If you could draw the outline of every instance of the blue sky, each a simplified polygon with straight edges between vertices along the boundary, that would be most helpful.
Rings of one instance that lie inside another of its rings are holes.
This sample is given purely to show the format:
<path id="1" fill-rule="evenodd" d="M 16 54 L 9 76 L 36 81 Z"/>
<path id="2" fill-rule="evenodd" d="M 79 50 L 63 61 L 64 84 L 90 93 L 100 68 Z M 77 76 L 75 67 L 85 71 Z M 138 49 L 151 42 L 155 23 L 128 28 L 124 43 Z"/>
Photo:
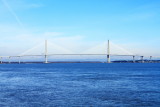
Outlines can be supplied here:
<path id="1" fill-rule="evenodd" d="M 160 37 L 160 0 L 0 0 L 0 47 L 1 51 L 0 54 L 17 54 L 24 51 L 47 38 L 51 41 L 71 49 L 85 49 L 88 45 L 88 48 L 106 41 L 109 39 L 115 43 L 120 45 L 130 51 L 137 54 L 156 55 L 160 55 L 160 49 L 159 45 Z"/>

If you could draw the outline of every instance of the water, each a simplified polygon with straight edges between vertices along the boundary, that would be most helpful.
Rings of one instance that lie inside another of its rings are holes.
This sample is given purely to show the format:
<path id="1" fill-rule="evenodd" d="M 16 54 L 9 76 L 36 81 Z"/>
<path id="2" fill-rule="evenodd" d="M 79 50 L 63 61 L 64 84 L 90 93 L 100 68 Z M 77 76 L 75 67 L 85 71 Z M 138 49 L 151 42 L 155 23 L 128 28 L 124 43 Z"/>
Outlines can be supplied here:
<path id="1" fill-rule="evenodd" d="M 134 64 L 124 63 L 120 64 L 116 63 L 112 64 L 100 63 L 62 63 L 56 64 L 0 64 L 0 107 L 156 107 L 160 106 L 160 64 L 156 63 L 150 64 L 140 64 L 136 63 Z"/>

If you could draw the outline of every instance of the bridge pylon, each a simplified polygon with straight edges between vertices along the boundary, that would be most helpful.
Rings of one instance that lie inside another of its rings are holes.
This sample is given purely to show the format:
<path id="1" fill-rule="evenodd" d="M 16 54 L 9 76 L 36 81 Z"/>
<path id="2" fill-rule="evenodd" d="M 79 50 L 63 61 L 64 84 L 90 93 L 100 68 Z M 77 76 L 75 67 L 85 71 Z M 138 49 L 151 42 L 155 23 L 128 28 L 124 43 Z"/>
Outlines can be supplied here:
<path id="1" fill-rule="evenodd" d="M 47 40 L 45 40 L 45 56 L 44 54 L 45 58 L 45 62 L 43 63 L 48 63 L 48 58 L 47 53 L 48 55 L 47 50 L 48 52 L 47 47 Z"/>
<path id="2" fill-rule="evenodd" d="M 110 41 L 108 39 L 108 43 L 107 52 L 107 63 L 110 63 Z"/>

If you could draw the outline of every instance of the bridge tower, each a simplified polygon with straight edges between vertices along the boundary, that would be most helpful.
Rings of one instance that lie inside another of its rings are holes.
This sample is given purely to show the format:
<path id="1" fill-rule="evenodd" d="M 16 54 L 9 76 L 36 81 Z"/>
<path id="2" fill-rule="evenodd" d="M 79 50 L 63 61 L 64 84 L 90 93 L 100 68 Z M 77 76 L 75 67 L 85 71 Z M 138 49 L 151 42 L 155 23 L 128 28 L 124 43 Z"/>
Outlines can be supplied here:
<path id="1" fill-rule="evenodd" d="M 45 58 L 45 62 L 43 63 L 48 63 L 47 52 L 48 51 L 47 48 L 47 40 L 45 40 L 45 56 L 44 54 Z"/>
<path id="2" fill-rule="evenodd" d="M 108 43 L 107 54 L 107 63 L 110 63 L 110 41 L 108 39 Z"/>

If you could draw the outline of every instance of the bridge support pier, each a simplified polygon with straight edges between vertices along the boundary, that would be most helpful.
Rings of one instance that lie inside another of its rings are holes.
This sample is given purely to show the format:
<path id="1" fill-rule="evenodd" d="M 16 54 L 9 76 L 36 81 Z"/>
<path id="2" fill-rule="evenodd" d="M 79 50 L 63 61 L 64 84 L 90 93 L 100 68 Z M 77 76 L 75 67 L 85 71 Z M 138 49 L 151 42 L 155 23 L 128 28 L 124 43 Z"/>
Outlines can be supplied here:
<path id="1" fill-rule="evenodd" d="M 133 63 L 135 63 L 135 56 L 133 56 Z"/>
<path id="2" fill-rule="evenodd" d="M 144 58 L 143 60 L 144 56 L 141 56 L 141 63 L 144 63 Z"/>
<path id="3" fill-rule="evenodd" d="M 152 56 L 150 56 L 150 61 L 148 62 L 152 63 Z"/>
<path id="4" fill-rule="evenodd" d="M 8 57 L 8 61 L 9 65 L 11 62 L 10 61 L 10 57 Z"/>
<path id="5" fill-rule="evenodd" d="M 48 63 L 47 55 L 45 55 L 45 63 Z"/>
<path id="6" fill-rule="evenodd" d="M 110 55 L 107 55 L 107 63 L 110 63 Z"/>
<path id="7" fill-rule="evenodd" d="M 108 39 L 108 43 L 107 54 L 107 63 L 110 63 L 110 43 Z"/>
<path id="8" fill-rule="evenodd" d="M 1 56 L 0 59 L 1 60 L 0 63 L 2 64 L 3 63 L 2 58 Z"/>
<path id="9" fill-rule="evenodd" d="M 19 55 L 19 65 L 21 62 L 21 57 Z"/>
<path id="10" fill-rule="evenodd" d="M 47 47 L 47 40 L 45 40 L 45 62 L 43 63 L 48 63 L 47 50 L 48 52 Z"/>

